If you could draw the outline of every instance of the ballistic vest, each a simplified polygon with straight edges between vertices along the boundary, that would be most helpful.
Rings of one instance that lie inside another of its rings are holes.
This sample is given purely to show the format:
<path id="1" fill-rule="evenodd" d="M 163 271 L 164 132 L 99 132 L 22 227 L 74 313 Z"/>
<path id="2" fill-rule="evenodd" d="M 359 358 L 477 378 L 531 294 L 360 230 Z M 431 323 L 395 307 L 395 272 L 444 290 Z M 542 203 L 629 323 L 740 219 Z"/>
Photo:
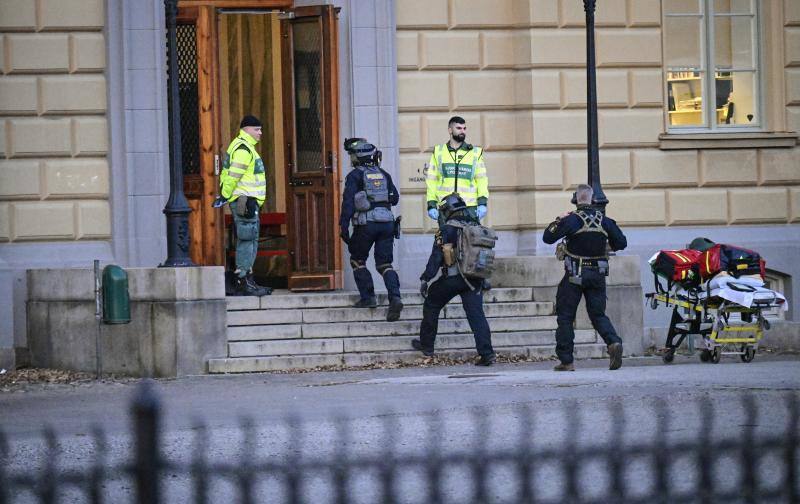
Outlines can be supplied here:
<path id="1" fill-rule="evenodd" d="M 357 193 L 355 205 L 357 211 L 354 214 L 352 220 L 354 226 L 363 225 L 369 222 L 393 222 L 394 218 L 389 201 L 389 191 L 388 180 L 378 165 L 364 165 L 356 167 L 362 172 L 363 191 L 366 195 L 367 202 L 361 202 Z M 361 203 L 367 203 L 362 208 Z"/>
<path id="2" fill-rule="evenodd" d="M 566 246 L 566 253 L 571 257 L 581 259 L 603 259 L 607 258 L 606 246 L 608 234 L 602 225 L 603 217 L 603 213 L 595 210 L 588 210 L 579 208 L 574 214 L 581 219 L 583 224 L 581 228 L 571 235 L 565 238 Z"/>

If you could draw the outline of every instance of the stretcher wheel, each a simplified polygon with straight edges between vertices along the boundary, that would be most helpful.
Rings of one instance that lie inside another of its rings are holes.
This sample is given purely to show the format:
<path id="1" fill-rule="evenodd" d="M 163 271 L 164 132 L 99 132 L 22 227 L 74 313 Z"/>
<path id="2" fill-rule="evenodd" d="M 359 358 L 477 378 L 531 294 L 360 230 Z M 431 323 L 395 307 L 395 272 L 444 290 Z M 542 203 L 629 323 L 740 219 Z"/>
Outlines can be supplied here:
<path id="1" fill-rule="evenodd" d="M 715 347 L 711 352 L 711 362 L 715 364 L 719 363 L 721 358 L 721 350 L 719 347 Z"/>
<path id="2" fill-rule="evenodd" d="M 705 363 L 709 362 L 711 359 L 711 352 L 708 350 L 703 349 L 700 353 L 700 360 Z"/>
<path id="3" fill-rule="evenodd" d="M 770 330 L 771 326 L 769 321 L 765 319 L 762 319 L 764 329 L 766 330 Z"/>
<path id="4" fill-rule="evenodd" d="M 673 362 L 675 353 L 675 348 L 666 348 L 662 357 L 662 361 L 666 364 Z"/>
<path id="5" fill-rule="evenodd" d="M 740 356 L 741 360 L 746 363 L 750 362 L 755 358 L 756 348 L 750 347 L 743 345 L 742 352 L 743 352 Z"/>
<path id="6" fill-rule="evenodd" d="M 658 301 L 654 296 L 650 301 L 650 306 L 653 310 L 657 309 L 658 305 Z"/>

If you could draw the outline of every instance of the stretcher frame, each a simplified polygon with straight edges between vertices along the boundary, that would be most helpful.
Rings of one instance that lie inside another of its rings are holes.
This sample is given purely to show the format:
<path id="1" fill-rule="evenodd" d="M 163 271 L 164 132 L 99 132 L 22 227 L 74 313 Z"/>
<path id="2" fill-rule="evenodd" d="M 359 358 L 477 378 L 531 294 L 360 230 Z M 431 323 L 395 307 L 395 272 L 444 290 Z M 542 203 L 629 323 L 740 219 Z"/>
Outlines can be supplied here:
<path id="1" fill-rule="evenodd" d="M 699 336 L 701 341 L 700 352 L 700 360 L 704 362 L 719 363 L 722 355 L 738 355 L 743 362 L 747 363 L 753 360 L 764 331 L 770 329 L 770 323 L 763 315 L 763 310 L 779 307 L 776 296 L 767 301 L 757 301 L 750 307 L 737 304 L 716 296 L 711 296 L 710 287 L 686 289 L 686 294 L 676 293 L 664 288 L 657 277 L 653 277 L 657 291 L 645 294 L 651 308 L 655 310 L 661 302 L 667 307 L 672 306 L 673 312 L 666 338 L 665 347 L 661 350 L 663 363 L 672 363 L 677 349 L 688 336 Z M 739 313 L 739 320 L 731 319 L 730 314 Z M 701 297 L 703 291 L 706 295 Z"/>

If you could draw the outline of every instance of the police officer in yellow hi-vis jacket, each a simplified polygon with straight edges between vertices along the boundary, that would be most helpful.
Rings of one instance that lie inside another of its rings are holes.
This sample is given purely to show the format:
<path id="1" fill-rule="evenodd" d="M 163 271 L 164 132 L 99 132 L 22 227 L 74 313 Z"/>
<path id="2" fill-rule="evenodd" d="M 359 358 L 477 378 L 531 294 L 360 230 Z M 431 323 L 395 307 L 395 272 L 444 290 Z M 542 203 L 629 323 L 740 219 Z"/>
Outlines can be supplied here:
<path id="1" fill-rule="evenodd" d="M 443 224 L 437 205 L 448 195 L 456 192 L 466 204 L 468 214 L 480 221 L 486 216 L 489 193 L 487 172 L 483 157 L 483 149 L 465 142 L 467 125 L 463 117 L 455 116 L 448 121 L 450 140 L 444 144 L 436 145 L 425 172 L 427 192 L 426 197 L 429 218 L 439 221 L 440 228 Z"/>
<path id="2" fill-rule="evenodd" d="M 262 135 L 262 124 L 259 119 L 251 115 L 247 115 L 241 120 L 239 134 L 230 144 L 226 153 L 220 178 L 220 196 L 215 203 L 215 207 L 230 203 L 236 230 L 236 269 L 234 273 L 234 283 L 237 294 L 260 296 L 271 294 L 272 289 L 260 286 L 254 281 L 252 268 L 256 257 L 260 227 L 259 212 L 266 199 L 266 180 L 264 164 L 255 147 Z"/>

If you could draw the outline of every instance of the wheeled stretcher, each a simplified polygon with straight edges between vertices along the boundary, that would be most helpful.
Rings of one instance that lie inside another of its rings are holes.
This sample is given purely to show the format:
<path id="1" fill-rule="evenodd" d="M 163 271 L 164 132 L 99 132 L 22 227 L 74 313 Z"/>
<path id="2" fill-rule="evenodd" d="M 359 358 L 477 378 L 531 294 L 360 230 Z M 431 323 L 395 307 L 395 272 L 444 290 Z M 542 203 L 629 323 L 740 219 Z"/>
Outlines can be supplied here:
<path id="1" fill-rule="evenodd" d="M 768 289 L 760 279 L 748 277 L 736 278 L 721 273 L 697 288 L 683 288 L 679 286 L 665 288 L 655 275 L 655 292 L 644 295 L 653 310 L 661 304 L 674 308 L 662 355 L 663 362 L 668 363 L 673 361 L 676 350 L 688 336 L 699 336 L 700 359 L 704 362 L 718 363 L 722 355 L 739 355 L 743 362 L 750 362 L 754 358 L 764 330 L 770 330 L 770 323 L 764 316 L 766 311 L 775 309 L 784 310 L 788 308 L 785 297 L 781 293 Z"/>

